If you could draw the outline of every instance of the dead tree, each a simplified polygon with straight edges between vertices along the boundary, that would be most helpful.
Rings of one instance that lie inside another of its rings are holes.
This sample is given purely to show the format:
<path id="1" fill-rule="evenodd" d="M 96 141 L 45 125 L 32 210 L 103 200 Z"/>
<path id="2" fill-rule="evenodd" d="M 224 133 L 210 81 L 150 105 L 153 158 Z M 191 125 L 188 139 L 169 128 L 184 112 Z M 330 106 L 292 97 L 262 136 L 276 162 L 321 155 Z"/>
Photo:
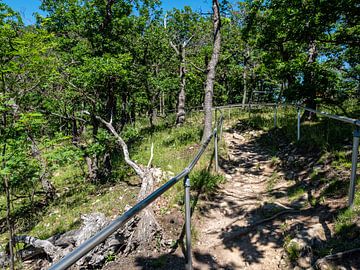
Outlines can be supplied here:
<path id="1" fill-rule="evenodd" d="M 175 43 L 171 40 L 169 41 L 171 46 L 174 50 L 179 60 L 179 74 L 180 82 L 178 98 L 177 105 L 176 121 L 176 125 L 179 126 L 183 125 L 185 121 L 185 104 L 186 94 L 185 90 L 186 84 L 186 48 L 187 46 L 190 42 L 193 37 L 193 34 L 191 37 L 183 41 L 178 44 L 173 44 Z M 164 24 L 165 30 L 167 26 L 166 17 L 165 15 L 164 22 Z"/>
<path id="2" fill-rule="evenodd" d="M 77 266 L 92 268 L 100 267 L 105 261 L 108 255 L 116 252 L 127 255 L 136 249 L 141 252 L 152 250 L 155 243 L 154 238 L 160 236 L 161 238 L 161 229 L 155 217 L 152 207 L 150 205 L 135 217 L 127 222 L 124 226 L 99 245 L 77 262 Z M 42 240 L 29 236 L 16 236 L 11 240 L 15 243 L 21 242 L 26 244 L 26 248 L 19 252 L 19 257 L 25 260 L 32 260 L 42 254 L 47 256 L 48 260 L 47 264 L 57 261 L 106 226 L 110 221 L 103 214 L 95 213 L 82 216 L 83 226 L 78 230 L 70 231 L 61 235 L 55 235 L 46 240 Z M 97 116 L 96 118 L 103 123 L 115 138 L 122 149 L 125 161 L 135 172 L 141 180 L 141 187 L 137 199 L 139 201 L 143 199 L 153 191 L 156 178 L 159 173 L 155 168 L 151 168 L 151 162 L 153 155 L 153 145 L 151 149 L 151 157 L 147 166 L 141 166 L 131 160 L 127 145 L 120 135 L 117 132 L 112 124 L 112 121 L 108 122 Z M 9 265 L 9 256 L 0 253 L 0 265 Z M 47 267 L 48 265 L 41 268 Z"/>
<path id="3" fill-rule="evenodd" d="M 151 241 L 155 235 L 161 231 L 151 206 L 149 206 L 139 214 L 137 218 L 138 219 L 137 223 L 136 228 L 128 241 L 127 246 L 125 253 L 129 253 L 137 247 L 145 249 Z M 126 163 L 134 170 L 141 180 L 141 187 L 137 199 L 139 201 L 145 198 L 149 194 L 153 191 L 155 178 L 153 174 L 152 168 L 150 166 L 150 161 L 147 167 L 138 165 L 133 161 L 130 158 L 127 145 L 125 142 L 117 132 L 113 126 L 111 121 L 107 122 L 100 117 L 96 118 L 103 123 L 116 139 L 118 144 L 120 145 L 123 151 L 124 158 Z"/>

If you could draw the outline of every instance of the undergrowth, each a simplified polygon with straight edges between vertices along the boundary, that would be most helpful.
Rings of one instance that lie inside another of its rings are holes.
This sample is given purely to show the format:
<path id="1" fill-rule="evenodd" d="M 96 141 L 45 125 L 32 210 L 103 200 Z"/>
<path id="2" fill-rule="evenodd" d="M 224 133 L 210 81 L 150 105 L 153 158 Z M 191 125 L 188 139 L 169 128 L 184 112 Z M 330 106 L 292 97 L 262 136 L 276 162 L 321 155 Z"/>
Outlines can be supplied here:
<path id="1" fill-rule="evenodd" d="M 124 162 L 120 149 L 114 153 L 112 162 L 113 174 L 106 182 L 92 183 L 85 180 L 86 166 L 82 166 L 77 156 L 75 163 L 72 156 L 68 155 L 64 158 L 60 157 L 61 165 L 59 161 L 54 162 L 55 166 L 50 179 L 57 191 L 56 199 L 48 204 L 42 203 L 42 197 L 35 195 L 31 203 L 26 199 L 16 200 L 13 205 L 13 213 L 16 220 L 15 233 L 20 234 L 28 234 L 42 239 L 77 228 L 81 225 L 81 216 L 87 213 L 101 212 L 112 219 L 123 212 L 126 205 L 131 205 L 135 204 L 140 182 L 138 178 Z M 149 162 L 151 145 L 154 144 L 154 156 L 152 162 L 152 166 L 160 168 L 166 176 L 159 185 L 180 172 L 188 165 L 198 151 L 201 138 L 203 113 L 195 113 L 187 119 L 185 126 L 179 127 L 174 127 L 174 116 L 159 120 L 153 127 L 149 127 L 144 120 L 140 120 L 134 125 L 129 125 L 124 128 L 121 134 L 128 144 L 131 158 L 139 164 L 145 165 Z M 211 144 L 190 175 L 193 190 L 197 189 L 201 183 L 204 192 L 211 192 L 223 178 L 210 173 L 209 162 L 212 158 L 213 146 Z M 183 185 L 181 181 L 174 188 L 168 191 L 165 195 L 169 202 L 169 207 L 178 203 L 182 204 L 183 190 Z M 5 198 L 0 196 L 0 215 L 4 223 L 5 211 Z M 8 234 L 4 231 L 0 239 L 4 247 L 8 240 Z M 51 151 L 56 151 L 63 156 L 67 153 L 54 147 L 46 154 L 51 156 Z"/>

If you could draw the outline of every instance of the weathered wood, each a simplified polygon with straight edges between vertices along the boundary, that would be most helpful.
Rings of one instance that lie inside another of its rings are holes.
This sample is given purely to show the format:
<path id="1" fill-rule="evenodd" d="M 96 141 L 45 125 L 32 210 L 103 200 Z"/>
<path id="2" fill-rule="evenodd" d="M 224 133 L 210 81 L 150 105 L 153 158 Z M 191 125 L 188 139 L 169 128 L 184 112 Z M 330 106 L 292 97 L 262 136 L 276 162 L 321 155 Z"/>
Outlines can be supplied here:
<path id="1" fill-rule="evenodd" d="M 95 248 L 75 264 L 80 267 L 91 268 L 100 267 L 106 260 L 107 256 L 114 253 L 128 254 L 135 250 L 149 250 L 155 244 L 154 237 L 159 235 L 161 228 L 156 219 L 151 206 L 149 206 L 138 215 L 127 222 L 124 227 L 120 229 Z M 31 236 L 17 236 L 12 239 L 16 242 L 26 243 L 26 247 L 18 253 L 20 258 L 24 260 L 32 260 L 36 258 L 40 255 L 47 255 L 51 263 L 56 261 L 70 252 L 103 228 L 110 222 L 103 214 L 94 213 L 82 216 L 82 225 L 80 229 L 67 232 L 61 235 L 57 235 L 45 240 L 38 239 Z M 95 117 L 102 122 L 115 137 L 117 141 L 122 148 L 126 163 L 134 170 L 141 179 L 141 187 L 137 199 L 139 201 L 145 198 L 154 188 L 156 176 L 158 173 L 157 169 L 150 167 L 152 158 L 149 161 L 148 167 L 138 165 L 130 159 L 128 148 L 125 142 L 116 131 L 111 122 L 106 121 L 100 117 Z M 4 254 L 0 254 L 0 264 L 9 265 L 10 261 L 8 256 Z M 151 151 L 153 153 L 153 146 Z"/>
<path id="2" fill-rule="evenodd" d="M 111 122 L 106 122 L 105 120 L 98 116 L 95 117 L 102 122 L 109 130 L 115 137 L 117 140 L 117 141 L 122 148 L 124 156 L 125 162 L 135 171 L 138 176 L 142 179 L 144 178 L 144 172 L 140 167 L 140 166 L 130 159 L 129 154 L 128 148 L 126 143 L 116 131 Z"/>

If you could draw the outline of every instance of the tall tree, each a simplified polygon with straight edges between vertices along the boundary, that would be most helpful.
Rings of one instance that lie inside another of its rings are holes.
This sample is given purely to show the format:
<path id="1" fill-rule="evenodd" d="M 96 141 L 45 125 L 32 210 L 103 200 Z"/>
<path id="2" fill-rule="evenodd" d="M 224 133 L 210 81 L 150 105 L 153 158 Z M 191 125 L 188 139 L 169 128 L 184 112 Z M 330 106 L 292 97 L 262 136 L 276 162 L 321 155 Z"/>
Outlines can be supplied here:
<path id="1" fill-rule="evenodd" d="M 221 27 L 221 20 L 220 13 L 219 4 L 218 0 L 212 0 L 213 18 L 213 50 L 212 55 L 207 67 L 207 70 L 205 86 L 204 109 L 204 127 L 202 141 L 203 143 L 211 133 L 212 127 L 212 113 L 213 93 L 215 80 L 216 70 L 216 66 L 218 62 L 220 56 L 221 42 L 221 35 L 220 31 Z"/>
<path id="2" fill-rule="evenodd" d="M 171 46 L 174 50 L 177 56 L 179 64 L 179 88 L 177 104 L 176 124 L 180 126 L 185 122 L 185 111 L 186 89 L 185 91 L 186 83 L 186 74 L 188 70 L 188 66 L 187 51 L 188 47 L 193 43 L 192 40 L 196 40 L 197 36 L 201 35 L 200 30 L 198 29 L 200 21 L 200 16 L 192 11 L 190 7 L 185 6 L 183 10 L 174 9 L 169 13 L 165 15 L 164 21 L 164 25 L 167 30 L 169 37 L 169 42 Z"/>

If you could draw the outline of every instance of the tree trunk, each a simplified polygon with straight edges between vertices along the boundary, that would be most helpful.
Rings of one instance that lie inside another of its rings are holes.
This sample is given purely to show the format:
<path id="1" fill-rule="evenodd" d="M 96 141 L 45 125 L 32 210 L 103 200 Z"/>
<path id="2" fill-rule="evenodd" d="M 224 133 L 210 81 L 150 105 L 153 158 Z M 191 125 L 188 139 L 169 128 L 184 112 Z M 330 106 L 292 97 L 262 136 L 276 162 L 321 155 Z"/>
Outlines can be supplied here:
<path id="1" fill-rule="evenodd" d="M 5 175 L 4 178 L 4 187 L 6 195 L 6 220 L 8 229 L 9 237 L 9 251 L 8 249 L 10 259 L 9 264 L 10 270 L 14 270 L 14 251 L 13 246 L 14 248 L 13 239 L 13 230 L 11 218 L 11 194 L 7 175 Z M 6 144 L 4 144 L 2 154 L 3 159 L 2 161 L 2 165 L 4 169 L 5 167 L 5 162 Z"/>
<path id="2" fill-rule="evenodd" d="M 213 0 L 212 4 L 213 10 L 213 17 L 214 37 L 214 41 L 213 50 L 212 54 L 211 59 L 207 67 L 207 75 L 205 85 L 204 110 L 204 129 L 203 133 L 202 142 L 203 142 L 210 136 L 212 129 L 212 109 L 213 91 L 215 79 L 216 71 L 216 66 L 218 62 L 220 53 L 221 43 L 221 39 L 220 30 L 221 26 L 219 5 L 218 0 Z"/>
<path id="3" fill-rule="evenodd" d="M 245 105 L 247 97 L 247 69 L 249 50 L 247 46 L 246 45 L 245 51 L 244 62 L 243 79 L 243 95 L 242 104 Z"/>
<path id="4" fill-rule="evenodd" d="M 141 249 L 146 250 L 146 246 L 148 246 L 155 235 L 160 231 L 160 227 L 156 220 L 151 206 L 149 206 L 141 212 L 138 216 L 139 220 L 135 229 L 128 241 L 127 246 L 124 252 L 128 253 L 137 248 Z M 140 191 L 137 200 L 140 201 L 153 191 L 154 185 L 154 177 L 151 168 L 147 168 L 143 169 L 140 166 L 130 159 L 129 155 L 128 148 L 125 142 L 116 131 L 110 122 L 107 122 L 99 117 L 98 118 L 108 129 L 114 136 L 119 144 L 122 148 L 124 156 L 125 161 L 136 173 L 141 179 L 142 183 Z"/>
<path id="5" fill-rule="evenodd" d="M 41 164 L 41 172 L 40 179 L 42 186 L 43 190 L 44 190 L 47 202 L 48 201 L 50 201 L 54 199 L 56 192 L 56 190 L 54 186 L 50 181 L 48 178 L 49 178 L 49 173 L 48 173 L 46 161 L 41 157 L 41 153 L 37 145 L 35 140 L 29 135 L 28 138 L 32 143 L 32 156 L 38 160 Z"/>
<path id="6" fill-rule="evenodd" d="M 162 94 L 162 115 L 165 116 L 165 95 L 163 91 Z"/>
<path id="7" fill-rule="evenodd" d="M 309 41 L 308 52 L 308 60 L 306 66 L 304 70 L 304 82 L 305 106 L 310 108 L 316 110 L 316 99 L 315 78 L 315 69 L 314 64 L 316 63 L 316 59 L 318 54 L 316 45 L 316 41 L 311 37 Z M 301 118 L 302 122 L 306 120 L 311 121 L 316 120 L 316 114 L 305 110 Z"/>
<path id="8" fill-rule="evenodd" d="M 3 180 L 4 187 L 6 195 L 6 221 L 8 229 L 9 235 L 9 252 L 10 260 L 9 264 L 10 270 L 14 270 L 14 259 L 13 230 L 11 216 L 11 191 L 10 189 L 8 175 L 4 175 Z M 5 157 L 7 149 L 7 145 L 6 140 L 4 141 L 2 152 L 2 163 L 1 165 L 4 170 L 6 166 L 6 159 Z M 3 128 L 7 128 L 7 115 L 5 111 L 2 115 Z"/>
<path id="9" fill-rule="evenodd" d="M 186 74 L 185 57 L 186 57 L 185 50 L 185 46 L 181 44 L 179 53 L 180 63 L 179 73 L 180 81 L 180 89 L 178 97 L 178 106 L 177 111 L 176 124 L 179 126 L 183 125 L 185 121 L 185 89 L 186 77 L 185 79 Z"/>
<path id="10" fill-rule="evenodd" d="M 87 180 L 90 182 L 95 183 L 99 178 L 98 162 L 96 154 L 95 153 L 92 157 L 88 156 L 85 156 L 86 164 L 87 164 L 88 172 Z"/>

